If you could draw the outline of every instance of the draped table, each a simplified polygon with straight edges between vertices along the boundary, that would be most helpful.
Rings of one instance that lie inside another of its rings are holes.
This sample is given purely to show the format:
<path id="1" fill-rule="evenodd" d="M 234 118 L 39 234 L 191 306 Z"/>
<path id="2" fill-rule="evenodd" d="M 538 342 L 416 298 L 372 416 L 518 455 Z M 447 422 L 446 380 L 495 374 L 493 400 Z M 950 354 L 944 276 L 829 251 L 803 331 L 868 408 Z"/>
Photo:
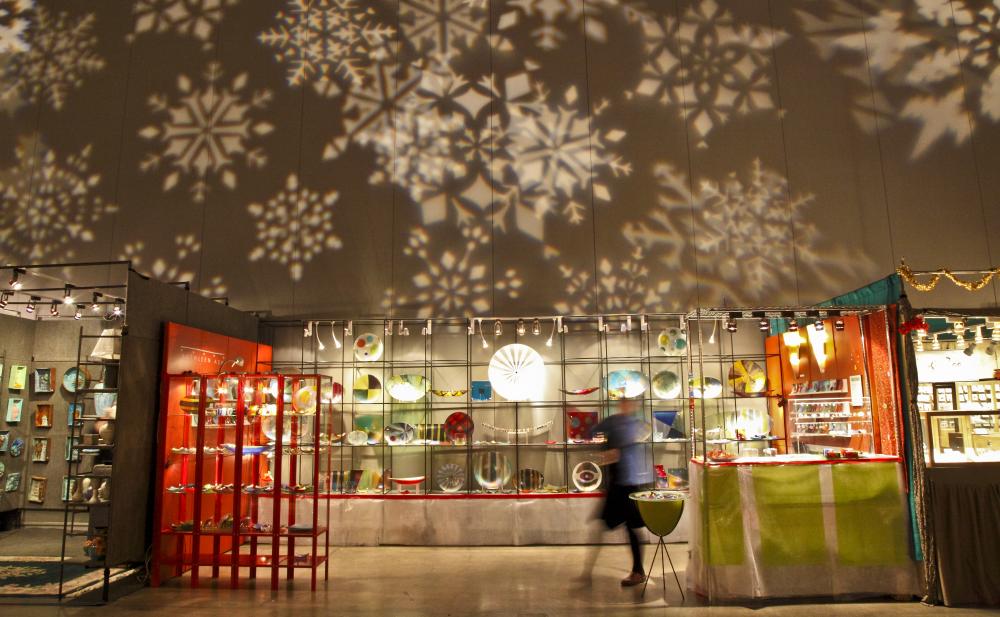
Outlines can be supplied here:
<path id="1" fill-rule="evenodd" d="M 687 587 L 712 601 L 760 598 L 781 598 L 822 596 L 913 595 L 919 592 L 916 568 L 909 539 L 909 519 L 902 465 L 898 457 L 872 455 L 863 459 L 833 461 L 806 455 L 787 455 L 775 457 L 740 458 L 733 462 L 715 463 L 693 458 L 690 463 L 691 559 L 687 572 Z"/>

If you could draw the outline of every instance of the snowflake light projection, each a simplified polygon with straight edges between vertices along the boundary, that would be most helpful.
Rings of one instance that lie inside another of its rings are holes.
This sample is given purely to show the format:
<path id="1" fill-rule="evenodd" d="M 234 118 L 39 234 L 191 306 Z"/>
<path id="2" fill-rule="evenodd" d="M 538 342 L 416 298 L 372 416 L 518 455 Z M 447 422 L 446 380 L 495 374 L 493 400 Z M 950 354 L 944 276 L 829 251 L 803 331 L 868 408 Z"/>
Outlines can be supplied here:
<path id="1" fill-rule="evenodd" d="M 393 37 L 395 29 L 377 22 L 374 10 L 358 0 L 289 0 L 287 8 L 276 15 L 278 26 L 260 33 L 258 39 L 262 44 L 275 49 L 275 59 L 287 66 L 287 81 L 294 87 L 310 82 L 318 93 L 328 97 L 339 93 L 341 89 L 333 79 L 340 78 L 349 86 L 370 80 L 371 63 L 380 55 L 380 51 Z"/>
<path id="2" fill-rule="evenodd" d="M 8 54 L 28 51 L 29 47 L 26 38 L 26 33 L 30 24 L 28 14 L 34 7 L 34 0 L 0 0 L 0 54 Z"/>
<path id="3" fill-rule="evenodd" d="M 774 108 L 771 92 L 770 67 L 772 47 L 782 42 L 787 36 L 781 31 L 772 32 L 736 22 L 730 13 L 711 0 L 691 5 L 680 18 L 664 17 L 662 21 L 648 18 L 642 20 L 645 60 L 640 81 L 630 96 L 651 98 L 666 106 L 676 108 L 699 136 L 698 147 L 707 147 L 706 138 L 713 129 L 726 123 L 735 115 Z"/>
<path id="4" fill-rule="evenodd" d="M 296 174 L 292 173 L 288 176 L 285 187 L 264 204 L 254 203 L 248 206 L 248 211 L 257 221 L 256 225 L 258 245 L 249 255 L 251 262 L 266 258 L 289 267 L 290 275 L 293 280 L 302 280 L 303 266 L 325 250 L 342 248 L 342 241 L 334 232 L 332 207 L 339 197 L 336 191 L 321 193 L 302 186 Z"/>
<path id="5" fill-rule="evenodd" d="M 658 204 L 645 220 L 624 225 L 623 234 L 629 242 L 642 248 L 668 268 L 673 277 L 687 290 L 700 284 L 702 301 L 752 302 L 794 285 L 799 268 L 816 273 L 821 266 L 827 277 L 833 278 L 846 261 L 843 256 L 829 250 L 820 251 L 816 245 L 819 235 L 814 224 L 806 219 L 806 211 L 815 199 L 812 195 L 790 197 L 786 178 L 768 169 L 757 158 L 745 175 L 732 173 L 722 181 L 703 180 L 691 191 L 685 176 L 668 164 L 659 164 L 654 170 L 660 189 Z"/>
<path id="6" fill-rule="evenodd" d="M 603 19 L 605 11 L 619 7 L 628 14 L 633 14 L 634 9 L 623 5 L 619 0 L 510 0 L 506 6 L 507 10 L 499 16 L 498 30 L 511 33 L 525 24 L 540 20 L 541 24 L 533 28 L 530 33 L 538 47 L 544 50 L 551 50 L 559 48 L 566 39 L 565 32 L 578 30 L 583 20 L 585 34 L 593 40 L 603 43 L 607 41 L 607 28 Z"/>
<path id="7" fill-rule="evenodd" d="M 143 240 L 125 244 L 117 259 L 130 261 L 133 268 L 146 275 L 164 282 L 195 282 L 200 265 L 197 261 L 203 246 L 195 234 L 181 234 L 174 237 L 174 249 L 170 259 L 156 257 L 149 264 L 145 254 L 147 246 Z M 200 293 L 210 297 L 224 296 L 229 290 L 222 277 L 217 275 L 199 282 L 197 286 Z"/>
<path id="8" fill-rule="evenodd" d="M 404 255 L 420 262 L 414 273 L 406 290 L 393 289 L 387 290 L 383 303 L 384 308 L 403 307 L 415 310 L 417 318 L 437 316 L 462 316 L 470 312 L 483 313 L 492 310 L 492 297 L 495 292 L 510 298 L 517 298 L 524 283 L 515 269 L 506 269 L 492 285 L 488 251 L 483 249 L 491 243 L 488 229 L 477 225 L 463 227 L 455 249 L 446 249 L 438 254 L 431 251 L 434 243 L 427 231 L 421 228 L 414 229 L 403 251 Z"/>
<path id="9" fill-rule="evenodd" d="M 400 27 L 406 37 L 422 55 L 438 55 L 448 60 L 473 47 L 479 39 L 485 35 L 488 28 L 486 4 L 484 0 L 400 0 L 399 13 Z"/>
<path id="10" fill-rule="evenodd" d="M 12 88 L 17 90 L 19 98 L 26 102 L 38 103 L 47 102 L 54 110 L 61 110 L 70 92 L 82 86 L 86 75 L 104 69 L 105 61 L 96 51 L 97 37 L 92 31 L 95 21 L 93 13 L 80 17 L 61 12 L 54 16 L 42 7 L 37 7 L 34 23 L 28 29 L 26 40 L 27 50 L 12 54 L 6 61 L 4 80 L 7 85 L 4 89 Z M 3 98 L 10 99 L 9 91 Z"/>
<path id="11" fill-rule="evenodd" d="M 222 21 L 226 8 L 236 5 L 239 0 L 137 0 L 134 10 L 135 25 L 133 32 L 128 38 L 131 42 L 136 36 L 149 32 L 159 34 L 170 32 L 185 36 L 192 36 L 201 41 L 203 49 L 208 50 L 213 47 L 213 34 L 216 27 Z"/>
<path id="12" fill-rule="evenodd" d="M 827 6 L 797 10 L 803 27 L 825 58 L 847 59 L 839 69 L 857 85 L 855 118 L 863 129 L 870 130 L 872 114 L 879 114 L 879 118 L 914 123 L 920 128 L 911 153 L 913 160 L 922 156 L 943 139 L 962 145 L 970 136 L 970 114 L 995 122 L 1000 120 L 1000 0 L 977 2 L 969 0 L 919 0 L 887 7 L 882 3 L 866 0 L 860 3 L 832 0 Z"/>
<path id="13" fill-rule="evenodd" d="M 93 241 L 95 237 L 93 226 L 105 215 L 117 212 L 117 206 L 105 202 L 96 192 L 102 176 L 89 170 L 91 146 L 84 147 L 79 154 L 72 154 L 63 158 L 46 146 L 38 135 L 19 138 L 15 150 L 16 164 L 0 173 L 0 243 L 7 258 L 34 260 L 43 259 L 68 259 L 75 256 L 75 247 L 80 243 Z"/>
<path id="14" fill-rule="evenodd" d="M 602 258 L 597 265 L 597 286 L 593 281 L 594 272 L 567 264 L 560 264 L 559 269 L 565 285 L 563 299 L 556 302 L 553 306 L 557 312 L 565 314 L 584 314 L 596 312 L 637 312 L 647 310 L 651 307 L 662 307 L 669 296 L 671 285 L 670 280 L 658 279 L 650 273 L 649 262 L 642 247 L 634 246 L 628 258 L 619 264 L 613 264 L 608 258 Z"/>
<path id="15" fill-rule="evenodd" d="M 510 141 L 507 151 L 510 161 L 508 179 L 516 188 L 514 200 L 506 203 L 527 203 L 540 220 L 554 210 L 570 224 L 578 224 L 583 221 L 592 190 L 595 200 L 606 202 L 611 198 L 609 186 L 598 180 L 604 170 L 616 177 L 631 174 L 631 166 L 611 151 L 610 145 L 620 141 L 626 133 L 615 129 L 604 132 L 592 131 L 590 123 L 608 107 L 606 101 L 596 105 L 590 118 L 578 111 L 576 87 L 570 86 L 557 104 L 523 104 L 510 107 L 510 125 L 506 131 Z"/>
<path id="16" fill-rule="evenodd" d="M 222 79 L 221 66 L 212 62 L 204 74 L 205 82 L 203 88 L 196 88 L 190 79 L 182 73 L 177 81 L 180 98 L 174 105 L 166 95 L 159 94 L 149 97 L 148 104 L 151 110 L 164 118 L 159 124 L 153 124 L 140 129 L 139 136 L 162 145 L 162 151 L 148 155 L 138 166 L 143 172 L 169 167 L 163 183 L 163 191 L 170 191 L 185 178 L 191 177 L 191 191 L 195 202 L 203 202 L 209 189 L 209 181 L 216 177 L 230 190 L 237 186 L 237 158 L 248 168 L 261 168 L 268 160 L 262 147 L 251 148 L 252 141 L 272 132 L 274 127 L 265 120 L 255 118 L 256 113 L 266 109 L 271 99 L 270 90 L 258 90 L 246 98 L 247 73 L 238 74 L 228 85 L 220 83 Z"/>

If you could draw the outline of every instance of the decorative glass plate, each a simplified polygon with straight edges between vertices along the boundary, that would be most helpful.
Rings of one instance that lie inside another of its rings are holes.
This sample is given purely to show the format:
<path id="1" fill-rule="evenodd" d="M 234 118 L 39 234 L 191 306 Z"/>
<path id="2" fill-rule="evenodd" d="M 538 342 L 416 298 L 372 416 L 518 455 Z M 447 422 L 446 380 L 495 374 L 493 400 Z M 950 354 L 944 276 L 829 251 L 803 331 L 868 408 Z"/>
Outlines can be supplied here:
<path id="1" fill-rule="evenodd" d="M 445 431 L 449 440 L 453 442 L 463 442 L 471 437 L 474 429 L 474 423 L 471 417 L 467 414 L 463 412 L 454 412 L 448 416 L 445 422 Z"/>
<path id="2" fill-rule="evenodd" d="M 382 388 L 380 380 L 374 375 L 367 373 L 361 373 L 355 380 L 353 386 L 353 396 L 355 401 L 361 403 L 368 403 L 376 401 L 381 395 Z"/>
<path id="3" fill-rule="evenodd" d="M 441 491 L 448 493 L 454 493 L 459 491 L 464 487 L 466 479 L 466 470 L 461 466 L 454 463 L 447 463 L 439 467 L 435 475 L 436 484 Z"/>
<path id="4" fill-rule="evenodd" d="M 477 453 L 474 459 L 473 473 L 478 485 L 486 491 L 493 492 L 501 490 L 510 480 L 513 474 L 513 467 L 509 458 L 502 453 L 495 451 Z"/>
<path id="5" fill-rule="evenodd" d="M 518 482 L 520 491 L 531 492 L 540 490 L 544 485 L 544 476 L 540 471 L 529 468 L 525 468 L 518 471 Z"/>
<path id="6" fill-rule="evenodd" d="M 79 369 L 75 367 L 68 369 L 64 374 L 62 382 L 63 387 L 69 392 L 73 393 L 80 389 L 85 389 L 89 381 L 89 376 L 85 369 Z"/>
<path id="7" fill-rule="evenodd" d="M 657 343 L 658 347 L 663 354 L 669 356 L 684 356 L 687 352 L 687 333 L 681 328 L 672 327 L 661 331 L 657 339 Z"/>
<path id="8" fill-rule="evenodd" d="M 574 409 L 567 411 L 567 431 L 568 437 L 572 440 L 591 440 L 593 428 L 597 425 L 599 413 L 596 411 L 589 411 Z"/>
<path id="9" fill-rule="evenodd" d="M 366 444 L 368 440 L 368 433 L 360 430 L 349 431 L 346 437 L 347 443 L 352 446 L 362 446 Z"/>
<path id="10" fill-rule="evenodd" d="M 424 376 L 413 374 L 392 375 L 386 382 L 386 389 L 392 398 L 398 401 L 408 403 L 416 402 L 424 398 L 429 389 L 430 383 Z"/>
<path id="11" fill-rule="evenodd" d="M 681 393 L 681 381 L 677 374 L 669 370 L 664 370 L 655 374 L 651 382 L 651 388 L 652 392 L 657 398 L 666 400 L 677 398 Z"/>
<path id="12" fill-rule="evenodd" d="M 603 476 L 602 471 L 598 465 L 591 461 L 584 461 L 577 464 L 572 471 L 572 481 L 575 487 L 581 492 L 592 492 L 596 490 L 600 487 Z"/>
<path id="13" fill-rule="evenodd" d="M 729 373 L 729 381 L 733 388 L 734 393 L 739 396 L 750 397 L 758 395 L 765 391 L 767 381 L 765 368 L 759 363 L 751 360 L 737 360 L 733 365 Z"/>
<path id="14" fill-rule="evenodd" d="M 355 357 L 358 361 L 371 362 L 377 361 L 383 356 L 384 348 L 381 338 L 372 333 L 363 333 L 355 339 L 354 350 Z"/>
<path id="15" fill-rule="evenodd" d="M 451 390 L 432 389 L 431 391 L 435 396 L 445 398 L 452 398 L 464 396 L 468 391 L 467 389 Z"/>
<path id="16" fill-rule="evenodd" d="M 300 414 L 310 414 L 315 413 L 317 400 L 316 389 L 310 385 L 300 387 L 293 395 L 292 402 L 293 409 Z"/>
<path id="17" fill-rule="evenodd" d="M 704 391 L 704 396 L 702 390 L 702 381 L 693 377 L 689 379 L 689 386 L 692 398 L 700 398 L 713 399 L 722 396 L 723 387 L 721 381 L 712 377 L 705 378 Z"/>
<path id="18" fill-rule="evenodd" d="M 576 389 L 561 389 L 560 391 L 568 395 L 583 396 L 588 395 L 600 389 L 600 386 L 591 386 L 593 387 L 588 387 Z"/>
<path id="19" fill-rule="evenodd" d="M 415 430 L 412 425 L 405 423 L 393 423 L 386 426 L 384 430 L 384 435 L 386 443 L 390 445 L 404 445 L 412 441 L 415 437 Z"/>
<path id="20" fill-rule="evenodd" d="M 511 401 L 524 401 L 540 398 L 544 387 L 545 365 L 540 355 L 529 346 L 521 344 L 509 344 L 499 349 L 492 357 L 488 369 L 489 381 L 498 394 Z"/>
<path id="21" fill-rule="evenodd" d="M 648 382 L 646 377 L 640 371 L 625 369 L 610 372 L 606 380 L 606 387 L 609 399 L 616 400 L 636 398 L 642 396 L 648 388 Z"/>

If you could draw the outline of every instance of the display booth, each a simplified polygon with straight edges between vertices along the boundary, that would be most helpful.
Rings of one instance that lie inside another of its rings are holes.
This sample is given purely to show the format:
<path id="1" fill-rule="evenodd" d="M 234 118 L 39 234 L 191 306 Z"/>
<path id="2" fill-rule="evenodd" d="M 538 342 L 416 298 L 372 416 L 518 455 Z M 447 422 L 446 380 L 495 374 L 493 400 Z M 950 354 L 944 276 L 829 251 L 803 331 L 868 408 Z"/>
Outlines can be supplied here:
<path id="1" fill-rule="evenodd" d="M 909 339 L 915 360 L 916 402 L 921 416 L 937 577 L 942 601 L 949 605 L 977 604 L 1000 605 L 1000 561 L 994 548 L 1000 545 L 1000 311 L 963 310 L 922 310 L 908 323 Z"/>
<path id="2" fill-rule="evenodd" d="M 0 541 L 0 555 L 18 555 L 3 567 L 16 575 L 0 589 L 0 595 L 78 599 L 84 594 L 96 601 L 108 600 L 111 582 L 145 560 L 150 540 L 149 527 L 152 472 L 162 327 L 170 319 L 256 337 L 257 319 L 191 293 L 185 287 L 154 282 L 133 271 L 128 262 L 95 263 L 23 265 L 3 268 L 5 287 L 0 288 L 0 476 L 0 513 L 5 529 L 16 530 Z M 47 538 L 58 533 L 62 542 L 46 541 L 5 553 L 3 543 L 21 543 L 20 527 L 34 527 Z"/>
<path id="3" fill-rule="evenodd" d="M 900 456 L 901 430 L 890 308 L 700 310 L 688 316 L 689 335 L 693 338 L 690 412 L 696 435 L 690 474 L 690 507 L 692 518 L 688 587 L 711 602 L 747 599 L 823 596 L 914 595 L 920 590 L 911 542 L 905 470 Z"/>

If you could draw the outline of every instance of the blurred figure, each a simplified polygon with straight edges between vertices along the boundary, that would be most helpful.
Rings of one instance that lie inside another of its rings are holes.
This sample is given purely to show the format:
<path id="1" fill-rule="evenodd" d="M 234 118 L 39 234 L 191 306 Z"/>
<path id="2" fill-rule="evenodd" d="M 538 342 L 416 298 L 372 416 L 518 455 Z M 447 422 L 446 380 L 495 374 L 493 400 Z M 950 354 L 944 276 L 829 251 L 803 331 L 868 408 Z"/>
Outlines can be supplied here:
<path id="1" fill-rule="evenodd" d="M 632 566 L 630 574 L 620 582 L 623 587 L 640 585 L 645 579 L 641 547 L 636 530 L 645 526 L 634 501 L 629 498 L 630 493 L 642 490 L 650 481 L 650 474 L 645 464 L 641 440 L 644 425 L 634 414 L 640 407 L 638 400 L 623 399 L 618 402 L 618 411 L 601 421 L 594 429 L 594 434 L 603 434 L 605 438 L 605 463 L 608 476 L 608 484 L 605 501 L 600 515 L 609 530 L 625 523 L 632 556 Z"/>

